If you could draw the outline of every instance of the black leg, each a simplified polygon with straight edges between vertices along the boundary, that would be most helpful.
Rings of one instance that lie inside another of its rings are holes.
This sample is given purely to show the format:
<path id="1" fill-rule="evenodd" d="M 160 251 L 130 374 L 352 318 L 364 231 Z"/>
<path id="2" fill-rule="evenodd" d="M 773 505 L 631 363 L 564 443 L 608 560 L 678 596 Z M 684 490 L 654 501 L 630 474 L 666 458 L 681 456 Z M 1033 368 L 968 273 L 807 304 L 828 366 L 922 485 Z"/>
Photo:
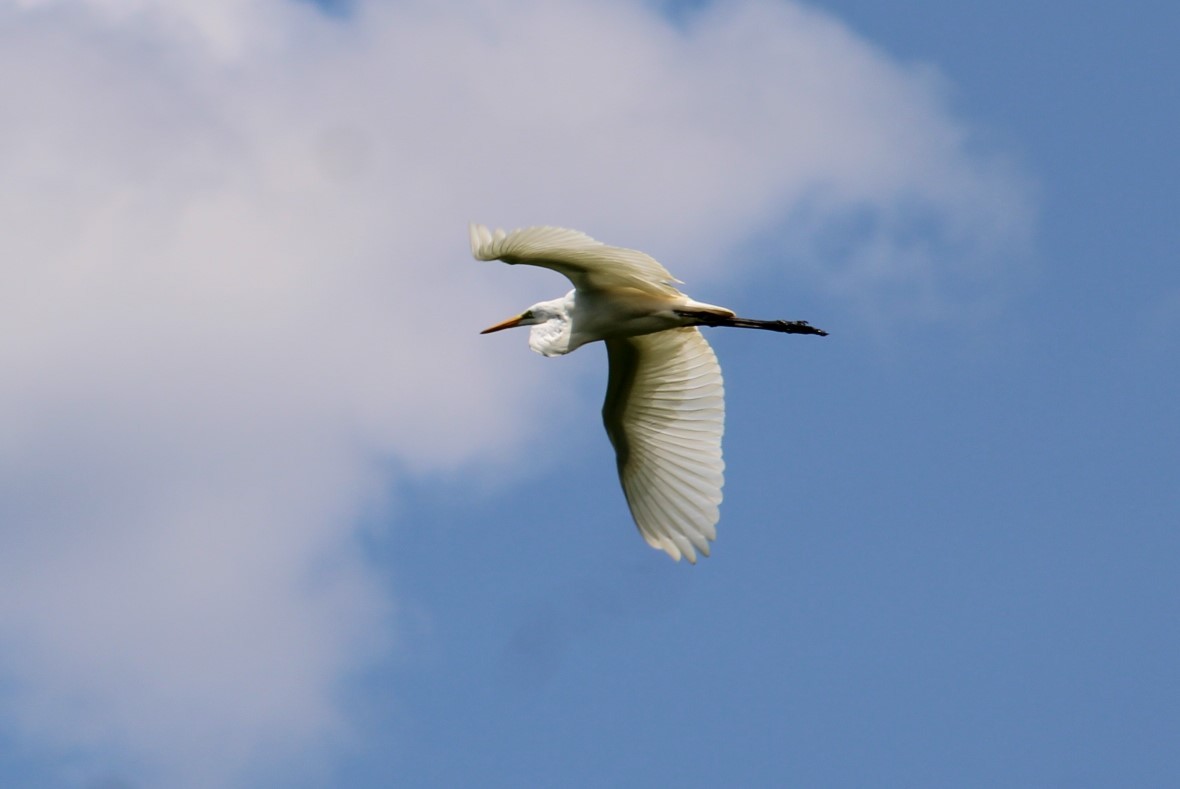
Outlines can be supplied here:
<path id="1" fill-rule="evenodd" d="M 681 311 L 676 311 L 681 316 L 694 319 L 696 325 L 712 327 L 725 327 L 748 328 L 795 334 L 807 334 L 821 336 L 827 336 L 827 331 L 811 326 L 807 321 L 765 320 L 750 319 L 733 316 L 719 315 L 715 313 L 691 311 L 687 310 Z"/>

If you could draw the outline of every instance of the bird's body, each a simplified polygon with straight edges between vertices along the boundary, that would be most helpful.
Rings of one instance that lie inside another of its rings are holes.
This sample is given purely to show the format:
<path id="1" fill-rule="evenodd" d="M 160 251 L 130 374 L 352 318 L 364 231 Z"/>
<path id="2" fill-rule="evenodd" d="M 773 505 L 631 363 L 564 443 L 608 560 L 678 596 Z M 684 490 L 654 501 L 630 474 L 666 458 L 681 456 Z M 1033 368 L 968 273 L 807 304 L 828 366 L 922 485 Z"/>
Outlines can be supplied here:
<path id="1" fill-rule="evenodd" d="M 564 330 L 551 336 L 562 338 L 533 348 L 546 356 L 562 355 L 590 342 L 644 335 L 697 324 L 683 313 L 689 311 L 712 311 L 719 315 L 733 315 L 722 308 L 696 302 L 680 294 L 680 298 L 673 300 L 654 296 L 650 293 L 634 288 L 621 288 L 610 291 L 594 290 L 572 290 L 560 299 L 542 303 L 532 309 L 548 308 Z M 549 337 L 548 332 L 538 332 L 539 337 Z"/>
<path id="2" fill-rule="evenodd" d="M 602 416 L 616 454 L 620 479 L 636 525 L 648 543 L 677 559 L 683 556 L 695 563 L 697 550 L 707 556 L 719 516 L 724 464 L 720 453 L 724 421 L 723 379 L 715 355 L 696 326 L 728 326 L 817 335 L 827 334 L 801 321 L 762 321 L 740 318 L 726 308 L 695 301 L 679 291 L 672 276 L 657 261 L 635 250 L 606 246 L 577 231 L 548 227 L 527 228 L 508 233 L 473 224 L 470 229 L 472 253 L 478 259 L 547 267 L 566 275 L 575 287 L 563 297 L 537 304 L 518 316 L 486 329 L 483 334 L 522 325 L 531 326 L 529 347 L 546 356 L 564 355 L 590 342 L 605 341 L 610 370 Z"/>

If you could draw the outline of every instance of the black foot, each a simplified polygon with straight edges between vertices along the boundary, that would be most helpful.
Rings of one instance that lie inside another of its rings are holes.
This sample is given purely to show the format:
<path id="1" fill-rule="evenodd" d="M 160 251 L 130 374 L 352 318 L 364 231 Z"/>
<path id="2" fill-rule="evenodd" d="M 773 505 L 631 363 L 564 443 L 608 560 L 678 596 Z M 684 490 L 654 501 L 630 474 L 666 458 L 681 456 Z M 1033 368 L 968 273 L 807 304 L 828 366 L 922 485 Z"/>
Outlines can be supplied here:
<path id="1" fill-rule="evenodd" d="M 806 321 L 791 321 L 779 320 L 775 322 L 779 327 L 779 330 L 786 333 L 809 334 L 821 336 L 827 336 L 828 332 L 812 326 Z"/>

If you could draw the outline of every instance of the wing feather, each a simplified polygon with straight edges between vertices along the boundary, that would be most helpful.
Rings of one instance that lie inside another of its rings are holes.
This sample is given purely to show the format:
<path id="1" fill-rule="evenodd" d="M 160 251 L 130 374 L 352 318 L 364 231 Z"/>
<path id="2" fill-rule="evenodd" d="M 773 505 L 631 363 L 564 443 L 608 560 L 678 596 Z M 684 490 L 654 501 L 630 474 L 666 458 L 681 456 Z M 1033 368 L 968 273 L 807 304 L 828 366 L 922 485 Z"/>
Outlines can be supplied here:
<path id="1" fill-rule="evenodd" d="M 548 268 L 566 275 L 578 290 L 600 290 L 614 288 L 634 288 L 658 295 L 671 296 L 680 294 L 674 285 L 679 282 L 655 259 L 640 251 L 606 245 L 579 231 L 554 227 L 534 227 L 518 229 L 508 233 L 499 229 L 493 231 L 484 225 L 470 224 L 469 229 L 472 254 L 477 260 L 500 260 L 510 264 L 524 264 Z"/>
<path id="2" fill-rule="evenodd" d="M 607 340 L 610 374 L 603 410 L 604 424 L 616 452 L 620 480 L 635 522 L 647 542 L 678 560 L 682 556 L 695 563 L 697 553 L 709 555 L 709 541 L 715 539 L 722 492 L 724 463 L 720 446 L 724 428 L 724 387 L 720 368 L 711 347 L 696 328 L 682 328 L 629 338 Z"/>

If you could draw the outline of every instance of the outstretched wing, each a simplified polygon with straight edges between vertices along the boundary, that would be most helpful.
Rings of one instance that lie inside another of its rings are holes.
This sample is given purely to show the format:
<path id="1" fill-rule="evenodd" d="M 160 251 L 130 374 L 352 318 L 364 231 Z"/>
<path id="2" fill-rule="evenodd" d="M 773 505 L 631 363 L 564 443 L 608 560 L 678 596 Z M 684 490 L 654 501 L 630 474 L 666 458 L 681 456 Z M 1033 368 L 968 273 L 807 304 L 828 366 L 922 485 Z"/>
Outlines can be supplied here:
<path id="1" fill-rule="evenodd" d="M 655 259 L 639 251 L 606 245 L 578 231 L 554 227 L 533 227 L 515 230 L 510 233 L 498 229 L 493 232 L 483 225 L 470 224 L 469 228 L 472 252 L 475 258 L 481 260 L 500 260 L 510 264 L 524 264 L 548 268 L 566 275 L 580 291 L 629 287 L 665 296 L 676 295 L 680 292 L 674 286 L 678 281 Z"/>
<path id="2" fill-rule="evenodd" d="M 724 470 L 721 447 L 724 424 L 724 390 L 721 369 L 711 348 L 697 328 L 682 328 L 623 339 L 607 339 L 610 373 L 603 413 L 604 424 L 616 452 L 620 480 L 636 524 L 647 543 L 679 560 L 682 554 L 695 564 L 697 551 L 709 556 L 709 541 L 715 539 Z"/>

